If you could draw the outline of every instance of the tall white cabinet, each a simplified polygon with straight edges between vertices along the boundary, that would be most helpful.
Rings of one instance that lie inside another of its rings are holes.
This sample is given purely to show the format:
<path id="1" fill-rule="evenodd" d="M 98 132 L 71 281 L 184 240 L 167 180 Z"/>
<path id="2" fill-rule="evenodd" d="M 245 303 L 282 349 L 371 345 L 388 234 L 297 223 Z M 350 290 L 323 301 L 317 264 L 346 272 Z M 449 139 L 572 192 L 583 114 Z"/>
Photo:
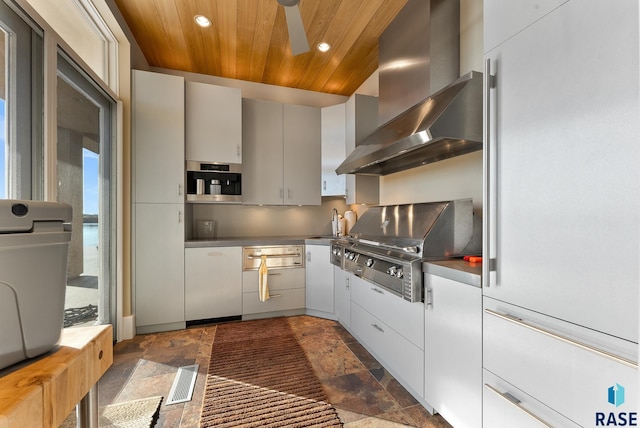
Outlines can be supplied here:
<path id="1" fill-rule="evenodd" d="M 345 158 L 346 126 L 346 108 L 345 104 L 337 104 L 337 105 L 325 107 L 321 109 L 322 146 L 322 188 L 321 192 L 322 196 L 338 196 L 345 195 L 346 185 L 346 179 L 345 175 L 337 175 L 335 170 Z"/>
<path id="2" fill-rule="evenodd" d="M 249 99 L 243 99 L 243 203 L 248 204 L 281 205 L 321 205 L 321 132 L 320 109 L 313 107 L 285 104 L 268 101 Z"/>
<path id="3" fill-rule="evenodd" d="M 306 258 L 305 268 L 306 284 L 306 306 L 308 314 L 330 318 L 334 317 L 334 286 L 333 267 L 335 266 L 330 263 L 330 246 L 326 245 L 319 245 L 305 244 Z"/>
<path id="4" fill-rule="evenodd" d="M 489 93 L 488 127 L 490 134 L 484 152 L 488 175 L 483 216 L 485 220 L 484 281 L 483 364 L 485 371 L 485 427 L 492 424 L 492 417 L 501 413 L 494 406 L 499 397 L 516 396 L 530 412 L 529 401 L 552 426 L 563 426 L 562 417 L 583 426 L 593 426 L 597 412 L 638 412 L 639 395 L 637 377 L 639 250 L 640 175 L 639 82 L 639 6 L 636 0 L 609 2 L 559 1 L 530 1 L 484 0 L 485 56 L 496 79 Z M 626 400 L 618 407 L 607 402 L 607 390 L 624 386 Z M 601 350 L 612 355 L 601 359 Z M 558 414 L 545 414 L 549 408 Z"/>
<path id="5" fill-rule="evenodd" d="M 185 324 L 184 309 L 184 98 L 184 78 L 157 73 L 133 70 L 132 134 L 133 162 L 133 289 L 136 326 L 138 333 L 184 328 Z"/>

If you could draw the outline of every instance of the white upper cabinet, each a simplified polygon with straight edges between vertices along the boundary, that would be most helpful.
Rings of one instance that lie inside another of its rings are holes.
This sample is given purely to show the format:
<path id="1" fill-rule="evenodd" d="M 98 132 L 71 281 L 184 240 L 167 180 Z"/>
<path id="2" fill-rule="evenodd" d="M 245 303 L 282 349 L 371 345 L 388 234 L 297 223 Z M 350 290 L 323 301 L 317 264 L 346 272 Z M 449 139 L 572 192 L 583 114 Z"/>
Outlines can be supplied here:
<path id="1" fill-rule="evenodd" d="M 133 140 L 133 177 L 134 185 L 133 202 L 158 203 L 184 203 L 184 136 L 185 132 L 184 81 L 182 77 L 150 72 L 133 70 L 132 128 Z"/>
<path id="2" fill-rule="evenodd" d="M 335 170 L 345 158 L 346 130 L 346 107 L 344 103 L 327 107 L 321 109 L 321 147 L 322 187 L 321 192 L 322 196 L 334 196 L 345 195 L 346 186 L 345 175 L 337 175 Z"/>
<path id="3" fill-rule="evenodd" d="M 187 82 L 186 87 L 186 160 L 231 163 L 242 163 L 242 98 L 240 89 L 213 85 L 196 82 Z"/>
<path id="4" fill-rule="evenodd" d="M 267 101 L 243 99 L 243 145 L 244 149 L 243 170 L 243 203 L 248 204 L 281 205 L 321 205 L 320 186 L 320 153 L 321 149 L 320 108 L 290 105 Z"/>
<path id="5" fill-rule="evenodd" d="M 528 1 L 498 0 L 484 0 L 484 14 L 483 18 L 484 22 L 484 52 L 486 53 L 556 8 L 569 0 L 546 0 Z"/>
<path id="6" fill-rule="evenodd" d="M 321 120 L 319 108 L 284 104 L 284 171 L 283 184 L 285 205 L 321 205 L 321 191 L 320 187 L 321 175 Z"/>

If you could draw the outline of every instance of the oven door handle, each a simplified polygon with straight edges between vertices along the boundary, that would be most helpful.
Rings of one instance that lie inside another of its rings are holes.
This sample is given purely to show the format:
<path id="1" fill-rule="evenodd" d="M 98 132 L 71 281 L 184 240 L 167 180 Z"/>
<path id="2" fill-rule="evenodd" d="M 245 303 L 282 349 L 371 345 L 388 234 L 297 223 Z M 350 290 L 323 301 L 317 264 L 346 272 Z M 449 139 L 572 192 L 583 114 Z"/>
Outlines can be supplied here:
<path id="1" fill-rule="evenodd" d="M 267 258 L 281 258 L 296 257 L 300 257 L 301 255 L 300 253 L 296 253 L 294 254 L 282 254 L 264 255 Z M 250 254 L 246 256 L 249 259 L 262 259 L 263 255 L 255 255 Z"/>

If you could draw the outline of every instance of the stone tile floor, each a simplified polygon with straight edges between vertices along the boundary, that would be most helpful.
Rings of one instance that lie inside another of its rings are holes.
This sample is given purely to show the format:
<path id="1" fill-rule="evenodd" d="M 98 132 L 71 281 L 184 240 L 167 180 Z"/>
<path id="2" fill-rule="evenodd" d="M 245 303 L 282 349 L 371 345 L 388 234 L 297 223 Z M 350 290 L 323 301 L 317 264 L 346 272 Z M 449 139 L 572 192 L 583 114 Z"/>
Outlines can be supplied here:
<path id="1" fill-rule="evenodd" d="M 337 410 L 340 418 L 347 428 L 372 427 L 396 427 L 403 426 L 440 428 L 451 427 L 440 415 L 430 415 L 344 328 L 334 321 L 308 316 L 295 316 L 281 319 L 290 324 L 325 390 L 329 401 Z M 206 325 L 179 331 L 140 335 L 130 340 L 118 343 L 114 347 L 114 363 L 98 384 L 99 406 L 157 395 L 167 398 L 178 367 L 198 363 L 200 367 L 192 400 L 185 403 L 161 406 L 158 427 L 198 427 L 208 364 L 216 325 Z"/>

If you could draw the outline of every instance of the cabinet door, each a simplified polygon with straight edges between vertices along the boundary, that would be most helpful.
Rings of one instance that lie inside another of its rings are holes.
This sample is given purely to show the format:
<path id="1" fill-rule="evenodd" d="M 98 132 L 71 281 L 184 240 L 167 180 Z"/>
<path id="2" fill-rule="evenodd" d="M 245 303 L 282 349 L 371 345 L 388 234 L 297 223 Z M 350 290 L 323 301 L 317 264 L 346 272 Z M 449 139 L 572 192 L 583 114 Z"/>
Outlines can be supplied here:
<path id="1" fill-rule="evenodd" d="M 345 104 L 338 104 L 338 105 L 322 108 L 321 113 L 321 146 L 322 188 L 321 192 L 322 196 L 329 196 L 344 195 L 346 187 L 345 180 L 345 175 L 337 175 L 335 170 L 345 158 L 346 148 L 345 149 L 346 137 L 346 115 Z"/>
<path id="2" fill-rule="evenodd" d="M 243 203 L 248 204 L 282 205 L 284 199 L 283 174 L 283 107 L 280 103 L 249 99 L 243 99 L 243 177 Z"/>
<path id="3" fill-rule="evenodd" d="M 242 163 L 241 151 L 242 143 L 242 98 L 240 89 L 207 84 L 196 82 L 186 82 L 186 160 L 230 163 Z"/>
<path id="4" fill-rule="evenodd" d="M 334 314 L 334 289 L 333 266 L 330 262 L 330 247 L 326 245 L 306 245 L 306 256 L 307 256 L 305 268 L 306 280 L 306 307 L 313 310 L 323 312 L 330 314 Z"/>
<path id="5" fill-rule="evenodd" d="M 184 219 L 183 204 L 135 204 L 135 281 L 134 285 L 135 301 L 135 319 L 137 327 L 171 323 L 184 322 Z"/>
<path id="6" fill-rule="evenodd" d="M 638 264 L 640 224 L 637 219 L 640 208 L 639 130 L 638 5 L 637 0 L 624 0 L 613 2 L 569 1 L 488 53 L 496 79 L 496 88 L 491 90 L 490 153 L 494 153 L 495 177 L 491 201 L 484 203 L 484 219 L 498 225 L 486 241 L 494 243 L 485 259 L 497 257 L 495 273 L 482 276 L 485 283 L 492 278 L 498 281 L 483 291 L 486 295 L 635 342 L 638 338 L 639 271 Z M 592 71 L 600 68 L 608 63 L 606 76 L 595 78 Z"/>
<path id="7" fill-rule="evenodd" d="M 161 203 L 179 203 L 184 201 L 184 145 L 185 121 L 184 98 L 184 82 L 183 77 L 133 70 L 132 128 L 133 134 L 133 176 L 134 180 L 133 193 L 134 202 Z"/>
<path id="8" fill-rule="evenodd" d="M 336 316 L 339 322 L 348 328 L 350 325 L 350 308 L 351 302 L 349 280 L 350 282 L 350 274 L 337 266 L 333 266 L 334 272 L 335 302 L 335 310 Z"/>
<path id="9" fill-rule="evenodd" d="M 482 293 L 480 288 L 472 286 L 429 274 L 425 274 L 426 303 L 425 322 L 425 401 L 440 413 L 448 422 L 457 427 L 482 427 Z"/>
<path id="10" fill-rule="evenodd" d="M 313 107 L 284 104 L 284 128 L 283 132 L 284 164 L 283 174 L 284 188 L 284 205 L 321 205 L 321 132 L 320 109 Z"/>
<path id="11" fill-rule="evenodd" d="M 483 7 L 484 5 L 484 52 L 487 52 L 525 28 L 569 0 L 551 0 L 519 1 L 515 2 L 511 0 L 484 0 Z"/>
<path id="12" fill-rule="evenodd" d="M 209 248 L 185 248 L 185 314 L 186 321 L 242 315 L 242 247 L 211 247 Z"/>

